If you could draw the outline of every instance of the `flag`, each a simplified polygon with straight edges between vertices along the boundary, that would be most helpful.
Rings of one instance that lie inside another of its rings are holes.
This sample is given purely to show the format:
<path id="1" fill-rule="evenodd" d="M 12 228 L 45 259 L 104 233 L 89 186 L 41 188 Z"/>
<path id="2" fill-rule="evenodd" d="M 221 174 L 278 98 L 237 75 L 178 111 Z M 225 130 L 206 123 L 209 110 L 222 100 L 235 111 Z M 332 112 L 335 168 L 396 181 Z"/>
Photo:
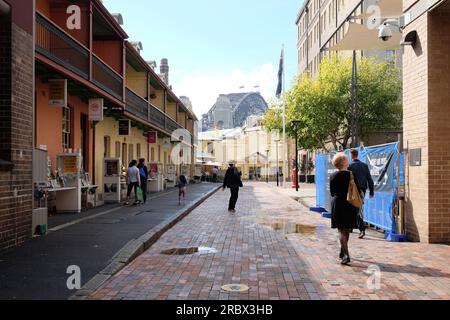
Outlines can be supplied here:
<path id="1" fill-rule="evenodd" d="M 278 85 L 276 93 L 276 97 L 279 98 L 280 98 L 282 93 L 283 87 L 283 82 L 284 64 L 284 48 L 281 53 L 279 69 L 278 76 Z"/>

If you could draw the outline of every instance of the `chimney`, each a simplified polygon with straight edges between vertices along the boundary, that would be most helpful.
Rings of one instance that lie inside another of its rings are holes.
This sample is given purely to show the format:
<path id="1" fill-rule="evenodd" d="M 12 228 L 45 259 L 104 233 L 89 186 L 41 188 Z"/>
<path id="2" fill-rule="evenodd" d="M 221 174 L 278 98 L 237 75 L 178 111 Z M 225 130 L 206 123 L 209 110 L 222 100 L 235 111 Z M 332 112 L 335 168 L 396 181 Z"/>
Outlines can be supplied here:
<path id="1" fill-rule="evenodd" d="M 140 54 L 140 53 L 143 49 L 143 47 L 142 42 L 136 41 L 130 41 L 130 43 L 139 54 Z"/>
<path id="2" fill-rule="evenodd" d="M 161 58 L 160 69 L 160 73 L 163 77 L 164 78 L 164 82 L 168 85 L 169 85 L 169 70 L 168 59 L 164 58 L 162 60 Z"/>
<path id="3" fill-rule="evenodd" d="M 124 22 L 123 20 L 123 16 L 119 13 L 114 13 L 112 14 L 111 14 L 116 21 L 119 25 L 123 26 Z"/>

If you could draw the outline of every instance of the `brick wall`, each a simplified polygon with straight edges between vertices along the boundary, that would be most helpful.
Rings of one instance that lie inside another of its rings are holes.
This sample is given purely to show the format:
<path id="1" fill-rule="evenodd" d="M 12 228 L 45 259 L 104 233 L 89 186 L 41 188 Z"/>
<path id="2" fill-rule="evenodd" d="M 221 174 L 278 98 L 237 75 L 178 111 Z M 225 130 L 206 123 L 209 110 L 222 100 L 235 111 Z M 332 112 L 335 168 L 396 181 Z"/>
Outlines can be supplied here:
<path id="1" fill-rule="evenodd" d="M 31 236 L 32 192 L 32 148 L 33 112 L 33 65 L 34 61 L 33 48 L 33 36 L 14 24 L 8 24 L 7 30 L 1 26 L 0 39 L 2 51 L 7 46 L 10 38 L 11 55 L 7 57 L 1 54 L 0 63 L 0 71 L 3 81 L 0 91 L 2 113 L 0 114 L 2 123 L 1 136 L 2 141 L 7 141 L 8 149 L 5 154 L 9 153 L 9 160 L 14 163 L 14 169 L 7 171 L 0 171 L 0 251 L 20 244 Z M 11 78 L 3 77 L 4 72 L 9 73 Z M 6 33 L 8 28 L 10 33 Z"/>
<path id="2" fill-rule="evenodd" d="M 429 134 L 428 138 L 429 150 L 429 242 L 450 242 L 450 59 L 450 1 L 442 7 L 429 13 L 428 25 L 429 47 L 428 62 L 429 70 L 428 79 L 429 85 L 428 100 L 428 112 Z"/>
<path id="3" fill-rule="evenodd" d="M 406 222 L 407 233 L 410 240 L 428 242 L 429 238 L 429 220 L 428 213 L 429 209 L 428 168 L 428 73 L 428 38 L 427 15 L 424 15 L 403 30 L 405 34 L 416 29 L 418 33 L 419 43 L 413 48 L 407 45 L 404 50 L 403 63 L 403 79 L 404 137 L 405 147 L 410 149 L 422 148 L 422 167 L 413 167 L 407 166 L 406 175 L 407 175 Z"/>

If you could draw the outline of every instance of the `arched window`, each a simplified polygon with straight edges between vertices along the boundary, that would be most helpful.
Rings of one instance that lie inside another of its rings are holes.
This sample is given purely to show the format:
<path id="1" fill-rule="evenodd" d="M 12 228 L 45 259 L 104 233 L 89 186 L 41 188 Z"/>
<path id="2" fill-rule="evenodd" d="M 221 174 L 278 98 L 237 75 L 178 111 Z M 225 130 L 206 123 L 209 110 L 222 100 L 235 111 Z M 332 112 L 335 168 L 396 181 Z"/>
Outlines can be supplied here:
<path id="1" fill-rule="evenodd" d="M 141 157 L 141 144 L 138 143 L 136 146 L 136 153 L 137 159 L 138 161 Z"/>
<path id="2" fill-rule="evenodd" d="M 150 158 L 153 163 L 155 160 L 155 150 L 152 146 L 151 151 L 151 157 Z"/>
<path id="3" fill-rule="evenodd" d="M 115 144 L 115 156 L 116 158 L 120 158 L 121 156 L 121 143 L 118 141 L 116 141 Z"/>
<path id="4" fill-rule="evenodd" d="M 128 155 L 128 159 L 130 163 L 132 160 L 136 160 L 134 158 L 134 151 L 133 144 L 129 144 Z"/>
<path id="5" fill-rule="evenodd" d="M 62 143 L 63 149 L 67 149 L 71 148 L 71 110 L 69 106 L 67 106 L 62 108 Z"/>
<path id="6" fill-rule="evenodd" d="M 127 145 L 128 144 L 124 143 L 122 145 L 122 164 L 126 167 L 128 167 L 129 162 L 127 156 L 128 155 L 127 150 L 128 150 Z"/>

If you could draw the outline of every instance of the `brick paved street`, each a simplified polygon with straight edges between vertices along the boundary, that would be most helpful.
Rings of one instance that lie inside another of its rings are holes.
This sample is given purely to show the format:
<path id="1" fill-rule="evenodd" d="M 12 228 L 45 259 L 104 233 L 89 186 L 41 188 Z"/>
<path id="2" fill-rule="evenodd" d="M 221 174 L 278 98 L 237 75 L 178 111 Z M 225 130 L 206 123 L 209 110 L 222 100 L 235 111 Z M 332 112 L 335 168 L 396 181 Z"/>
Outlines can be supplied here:
<path id="1" fill-rule="evenodd" d="M 230 215 L 226 209 L 229 192 L 218 192 L 168 232 L 152 247 L 93 294 L 89 299 L 225 299 L 445 299 L 450 299 L 450 247 L 445 245 L 433 245 L 414 243 L 388 243 L 378 232 L 370 231 L 366 240 L 359 240 L 356 233 L 352 235 L 350 247 L 353 258 L 351 265 L 346 267 L 340 265 L 337 257 L 339 249 L 336 231 L 330 229 L 330 221 L 310 212 L 302 205 L 262 183 L 248 183 L 241 192 L 236 215 Z M 194 247 L 200 246 L 211 247 L 218 250 L 216 254 L 173 256 L 161 255 L 161 251 L 173 248 Z M 381 290 L 372 290 L 367 288 L 367 267 L 377 265 L 381 270 Z M 226 293 L 220 289 L 224 284 L 242 283 L 251 287 L 247 293 Z"/>

